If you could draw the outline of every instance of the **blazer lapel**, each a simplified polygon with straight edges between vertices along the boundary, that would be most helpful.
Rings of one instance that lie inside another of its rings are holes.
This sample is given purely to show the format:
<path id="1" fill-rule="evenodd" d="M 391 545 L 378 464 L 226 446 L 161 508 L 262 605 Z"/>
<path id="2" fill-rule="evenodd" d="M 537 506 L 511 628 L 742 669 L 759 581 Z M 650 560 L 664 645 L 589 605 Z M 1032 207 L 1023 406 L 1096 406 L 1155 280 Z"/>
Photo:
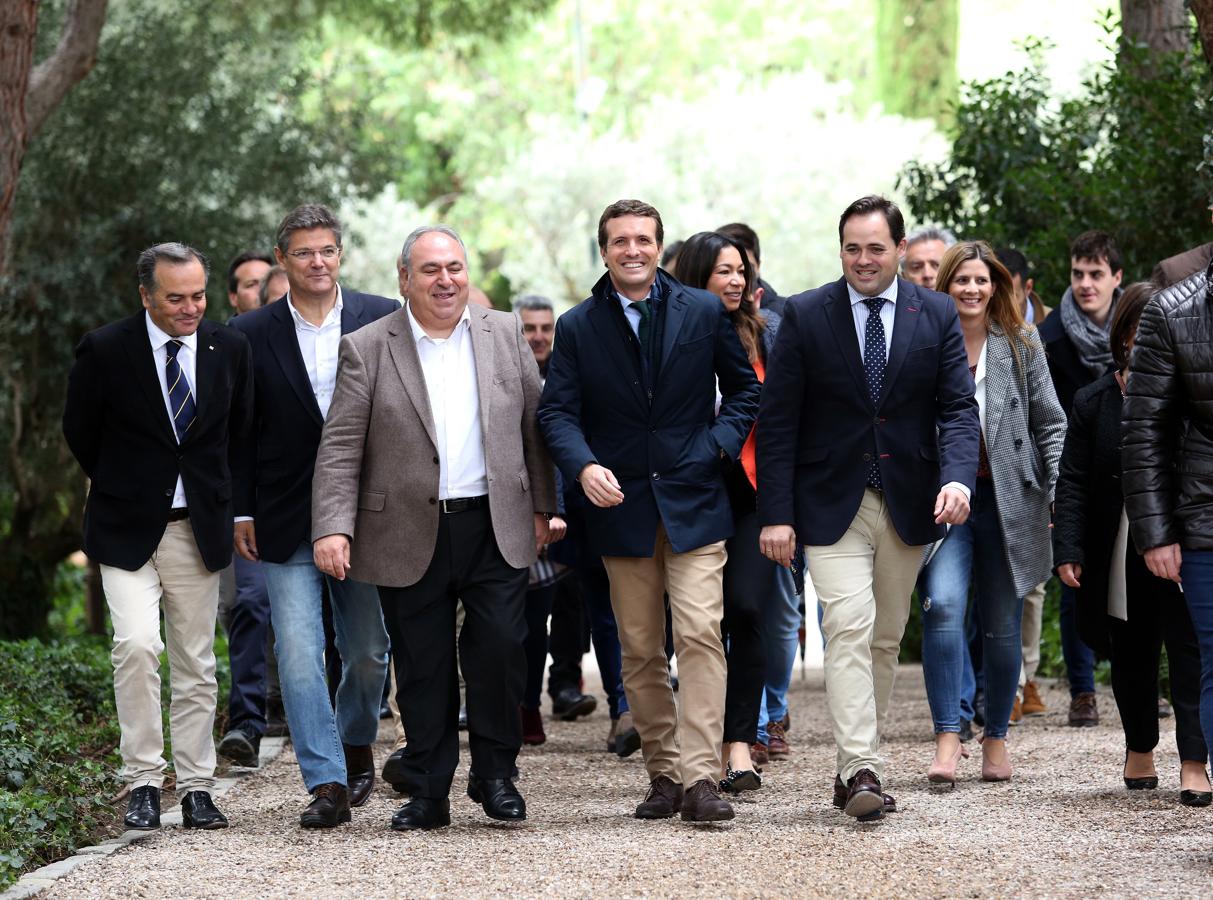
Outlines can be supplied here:
<path id="1" fill-rule="evenodd" d="M 661 369 L 665 366 L 673 350 L 685 317 L 687 303 L 680 290 L 672 289 L 665 301 L 666 305 L 662 339 L 662 350 L 660 358 Z"/>
<path id="2" fill-rule="evenodd" d="M 158 424 L 164 438 L 175 444 L 176 438 L 170 421 L 166 402 L 157 371 L 157 366 L 148 335 L 145 319 L 146 312 L 141 310 L 137 315 L 128 320 L 127 330 L 126 350 L 131 359 L 132 370 L 149 404 L 153 418 Z"/>
<path id="3" fill-rule="evenodd" d="M 908 282 L 898 279 L 897 301 L 895 306 L 893 332 L 882 392 L 877 408 L 883 403 L 896 379 L 907 354 L 920 319 L 920 302 L 916 292 Z"/>
<path id="4" fill-rule="evenodd" d="M 389 334 L 388 349 L 406 393 L 414 407 L 435 449 L 438 448 L 435 425 L 418 353 L 406 310 L 402 307 L 400 311 L 390 314 L 387 329 Z"/>
<path id="5" fill-rule="evenodd" d="M 850 300 L 844 281 L 838 281 L 826 303 L 827 319 L 834 334 L 840 353 L 844 360 L 862 394 L 866 398 L 870 397 L 866 378 L 863 372 L 863 368 Z"/>
<path id="6" fill-rule="evenodd" d="M 629 328 L 625 322 L 621 327 L 615 316 L 615 311 L 610 309 L 608 304 L 618 302 L 613 295 L 605 298 L 595 297 L 588 302 L 593 304 L 590 310 L 589 319 L 598 334 L 602 347 L 606 348 L 608 358 L 622 361 L 622 372 L 636 400 L 644 409 L 648 409 L 648 402 L 641 381 L 636 358 L 619 328 Z"/>
<path id="7" fill-rule="evenodd" d="M 297 395 L 300 401 L 319 425 L 323 426 L 323 420 L 310 383 L 302 357 L 295 332 L 295 326 L 286 300 L 274 304 L 271 308 L 276 325 L 271 331 L 268 342 L 288 382 Z"/>
<path id="8" fill-rule="evenodd" d="M 485 309 L 477 307 L 470 314 L 469 330 L 476 370 L 482 434 L 485 447 L 489 446 L 488 434 L 491 412 L 492 387 L 495 375 L 494 342 L 492 338 L 491 322 Z"/>
<path id="9" fill-rule="evenodd" d="M 221 365 L 220 341 L 221 341 L 220 329 L 212 323 L 205 321 L 199 329 L 196 344 L 196 353 L 195 418 L 200 421 L 208 409 Z M 186 433 L 187 442 L 194 434 L 200 433 L 196 426 Z"/>
<path id="10" fill-rule="evenodd" d="M 342 290 L 342 306 L 340 328 L 343 336 L 357 330 L 367 323 L 363 320 L 366 309 L 362 302 L 361 297 L 357 292 L 346 292 Z"/>
<path id="11" fill-rule="evenodd" d="M 984 382 L 985 426 L 984 432 L 988 446 L 993 446 L 1002 415 L 1006 407 L 1006 402 L 1014 384 L 1012 368 L 1014 364 L 1009 343 L 1001 334 L 991 333 L 987 336 L 986 347 L 986 369 Z"/>

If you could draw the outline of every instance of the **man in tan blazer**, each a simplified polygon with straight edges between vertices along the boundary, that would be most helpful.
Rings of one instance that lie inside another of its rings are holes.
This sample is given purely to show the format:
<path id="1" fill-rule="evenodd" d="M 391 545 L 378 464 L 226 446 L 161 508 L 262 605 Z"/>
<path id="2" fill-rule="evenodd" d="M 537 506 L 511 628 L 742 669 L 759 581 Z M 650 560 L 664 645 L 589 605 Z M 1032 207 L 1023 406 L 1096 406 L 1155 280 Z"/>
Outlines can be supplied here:
<path id="1" fill-rule="evenodd" d="M 458 761 L 458 689 L 455 650 L 455 600 L 461 599 L 467 616 L 458 640 L 466 686 L 472 764 L 467 791 L 492 819 L 524 820 L 526 804 L 511 781 L 521 740 L 519 706 L 526 672 L 524 602 L 529 566 L 548 537 L 547 520 L 556 508 L 553 469 L 535 422 L 541 380 L 531 351 L 514 315 L 469 305 L 466 253 L 458 234 L 444 226 L 426 226 L 408 235 L 399 258 L 399 276 L 404 308 L 342 340 L 336 388 L 318 454 L 313 485 L 313 535 L 316 566 L 336 578 L 348 577 L 377 585 L 395 661 L 398 702 L 409 737 L 398 786 L 412 797 L 391 820 L 395 830 L 430 829 L 450 824 L 448 795 Z"/>

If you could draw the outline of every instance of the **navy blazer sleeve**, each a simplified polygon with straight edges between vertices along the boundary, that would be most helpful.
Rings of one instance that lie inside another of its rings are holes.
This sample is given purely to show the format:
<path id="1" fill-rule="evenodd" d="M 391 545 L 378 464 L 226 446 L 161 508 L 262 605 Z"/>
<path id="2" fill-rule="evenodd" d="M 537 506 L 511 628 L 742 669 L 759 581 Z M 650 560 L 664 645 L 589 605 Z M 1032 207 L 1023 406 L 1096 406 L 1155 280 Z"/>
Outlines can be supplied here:
<path id="1" fill-rule="evenodd" d="M 756 438 L 759 521 L 761 525 L 790 525 L 794 523 L 794 470 L 801 411 L 805 402 L 806 379 L 804 369 L 803 350 L 804 342 L 799 338 L 800 326 L 797 304 L 787 303 L 784 308 L 781 323 L 767 364 L 760 405 Z"/>
<path id="2" fill-rule="evenodd" d="M 577 328 L 570 315 L 566 315 L 557 320 L 545 384 L 537 414 L 538 422 L 552 459 L 563 475 L 566 483 L 574 483 L 585 466 L 596 461 L 583 429 L 581 418 L 582 410 L 581 390 L 577 357 Z"/>
<path id="3" fill-rule="evenodd" d="M 940 487 L 951 482 L 963 484 L 972 492 L 975 488 L 980 439 L 980 420 L 964 340 L 954 303 L 949 296 L 946 308 L 944 328 L 940 349 L 936 399 L 940 474 Z"/>
<path id="4" fill-rule="evenodd" d="M 737 459 L 752 428 L 758 411 L 760 386 L 751 363 L 746 354 L 735 327 L 723 304 L 719 304 L 714 355 L 714 364 L 722 397 L 719 412 L 710 430 L 717 444 L 731 460 Z"/>

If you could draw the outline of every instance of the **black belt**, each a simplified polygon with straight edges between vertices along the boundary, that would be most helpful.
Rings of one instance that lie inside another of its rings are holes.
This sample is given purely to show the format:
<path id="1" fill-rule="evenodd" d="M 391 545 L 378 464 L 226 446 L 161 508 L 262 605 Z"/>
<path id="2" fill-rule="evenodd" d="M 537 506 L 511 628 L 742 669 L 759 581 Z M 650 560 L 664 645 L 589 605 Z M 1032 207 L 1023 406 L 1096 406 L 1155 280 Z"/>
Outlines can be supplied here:
<path id="1" fill-rule="evenodd" d="M 168 518 L 168 522 L 173 522 L 185 520 L 189 517 L 189 512 L 187 507 L 171 508 Z"/>
<path id="2" fill-rule="evenodd" d="M 488 505 L 488 495 L 480 495 L 480 496 L 456 498 L 450 498 L 440 501 L 440 508 L 443 513 L 457 513 L 479 508 L 484 507 Z"/>

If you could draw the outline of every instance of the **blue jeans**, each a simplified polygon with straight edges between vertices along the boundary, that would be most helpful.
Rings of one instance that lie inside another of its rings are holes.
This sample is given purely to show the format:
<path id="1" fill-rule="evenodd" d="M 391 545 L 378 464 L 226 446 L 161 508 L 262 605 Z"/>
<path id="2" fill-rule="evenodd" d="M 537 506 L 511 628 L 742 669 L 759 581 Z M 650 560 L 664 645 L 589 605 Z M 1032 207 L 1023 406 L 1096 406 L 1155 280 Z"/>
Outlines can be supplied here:
<path id="1" fill-rule="evenodd" d="M 1200 696 L 1199 707 L 1201 727 L 1207 745 L 1213 746 L 1213 551 L 1184 551 L 1182 555 L 1181 576 L 1185 599 L 1195 632 L 1200 652 Z"/>
<path id="2" fill-rule="evenodd" d="M 926 591 L 920 598 L 923 614 L 923 670 L 935 733 L 957 733 L 960 727 L 965 631 L 965 616 L 970 582 L 974 582 L 976 609 L 980 617 L 986 704 L 985 736 L 996 739 L 1005 738 L 1018 685 L 1021 662 L 1021 635 L 1022 598 L 1016 594 L 1005 553 L 1005 545 L 992 486 L 987 479 L 979 479 L 972 498 L 970 517 L 965 524 L 953 527 L 922 575 Z"/>
<path id="3" fill-rule="evenodd" d="M 799 630 L 801 625 L 800 596 L 796 594 L 792 573 L 786 568 L 776 567 L 774 595 L 771 602 L 767 604 L 766 641 L 766 657 L 767 661 L 765 688 L 762 693 L 758 725 L 758 742 L 767 743 L 767 724 L 771 721 L 779 721 L 788 713 L 787 697 L 799 645 Z"/>
<path id="4" fill-rule="evenodd" d="M 240 726 L 262 735 L 266 729 L 266 695 L 267 637 L 269 629 L 270 610 L 262 565 L 237 556 L 233 557 L 236 593 L 227 626 L 231 680 L 228 730 Z"/>
<path id="5" fill-rule="evenodd" d="M 1059 620 L 1062 649 L 1072 698 L 1081 693 L 1090 693 L 1095 691 L 1094 676 L 1094 653 L 1079 637 L 1076 619 L 1076 608 L 1077 596 L 1074 589 L 1062 584 L 1060 591 L 1060 603 Z"/>
<path id="6" fill-rule="evenodd" d="M 342 743 L 358 746 L 372 745 L 377 737 L 380 705 L 387 669 L 388 641 L 376 587 L 352 580 L 338 581 L 321 573 L 314 565 L 312 546 L 307 541 L 284 563 L 262 562 L 270 603 L 282 696 L 293 745 L 308 792 L 325 783 L 348 783 Z M 343 662 L 343 674 L 336 695 L 336 712 L 330 701 L 324 666 L 325 639 L 322 618 L 322 595 L 326 581 L 331 595 L 337 649 Z"/>

